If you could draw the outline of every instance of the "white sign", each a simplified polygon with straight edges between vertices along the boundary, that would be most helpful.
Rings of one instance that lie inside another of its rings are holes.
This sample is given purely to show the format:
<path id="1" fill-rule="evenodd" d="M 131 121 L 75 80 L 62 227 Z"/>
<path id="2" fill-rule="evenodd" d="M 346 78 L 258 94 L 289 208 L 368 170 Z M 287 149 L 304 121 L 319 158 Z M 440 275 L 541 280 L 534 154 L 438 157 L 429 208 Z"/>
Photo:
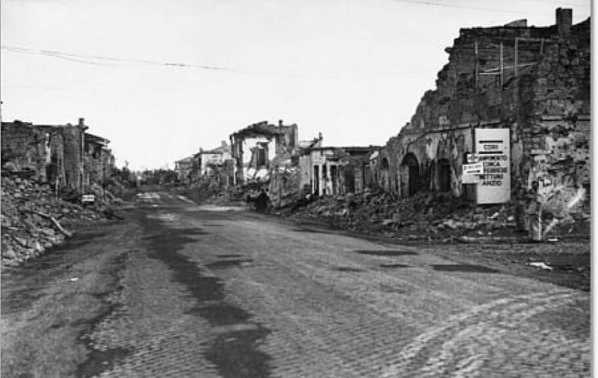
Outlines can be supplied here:
<path id="1" fill-rule="evenodd" d="M 484 163 L 482 162 L 477 162 L 479 163 L 469 164 L 464 164 L 463 167 L 463 174 L 483 174 L 484 172 Z"/>
<path id="2" fill-rule="evenodd" d="M 480 182 L 480 175 L 478 174 L 463 173 L 462 178 L 462 183 L 465 184 L 476 184 Z"/>
<path id="3" fill-rule="evenodd" d="M 95 202 L 95 195 L 93 194 L 83 194 L 82 197 L 81 201 L 84 203 L 91 202 Z"/>
<path id="4" fill-rule="evenodd" d="M 475 148 L 477 160 L 483 164 L 483 174 L 479 175 L 480 181 L 476 184 L 477 204 L 487 204 L 504 203 L 509 201 L 511 188 L 510 181 L 510 130 L 505 128 L 501 129 L 497 129 L 475 128 Z"/>
<path id="5" fill-rule="evenodd" d="M 476 153 L 467 153 L 466 158 L 468 164 L 476 163 L 478 162 L 477 157 L 475 154 Z"/>

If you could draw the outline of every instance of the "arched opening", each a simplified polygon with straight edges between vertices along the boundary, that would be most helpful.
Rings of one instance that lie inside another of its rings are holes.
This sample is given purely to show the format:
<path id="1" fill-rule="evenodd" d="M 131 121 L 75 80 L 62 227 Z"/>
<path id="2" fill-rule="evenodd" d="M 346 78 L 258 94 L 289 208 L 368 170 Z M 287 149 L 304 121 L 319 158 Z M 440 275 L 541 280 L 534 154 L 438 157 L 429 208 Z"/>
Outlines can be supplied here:
<path id="1" fill-rule="evenodd" d="M 449 192 L 451 189 L 451 169 L 449 161 L 446 159 L 440 159 L 437 163 L 437 176 L 438 188 L 440 192 Z"/>
<path id="2" fill-rule="evenodd" d="M 401 166 L 401 172 L 403 187 L 403 192 L 410 196 L 415 194 L 419 188 L 420 177 L 419 179 L 419 165 L 417 159 L 412 153 L 408 153 L 403 159 Z"/>

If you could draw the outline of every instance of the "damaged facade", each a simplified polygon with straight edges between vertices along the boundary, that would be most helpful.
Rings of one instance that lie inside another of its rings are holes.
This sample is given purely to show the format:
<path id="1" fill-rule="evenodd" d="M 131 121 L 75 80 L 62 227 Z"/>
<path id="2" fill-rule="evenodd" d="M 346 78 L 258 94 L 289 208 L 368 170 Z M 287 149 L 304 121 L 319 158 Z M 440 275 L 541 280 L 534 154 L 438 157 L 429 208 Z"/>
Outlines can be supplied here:
<path id="1" fill-rule="evenodd" d="M 318 196 L 343 194 L 360 192 L 374 183 L 370 163 L 370 156 L 381 148 L 376 146 L 362 147 L 326 147 L 318 146 L 303 150 L 298 162 L 301 168 L 301 187 L 308 188 L 309 192 Z"/>
<path id="2" fill-rule="evenodd" d="M 8 122 L 2 122 L 2 171 L 27 171 L 34 180 L 52 185 L 55 189 L 82 192 L 90 188 L 92 184 L 101 184 L 111 173 L 115 158 L 107 147 L 109 140 L 84 132 L 89 128 L 84 123 L 84 119 L 80 118 L 77 125 L 37 125 L 20 121 Z"/>
<path id="3" fill-rule="evenodd" d="M 222 141 L 220 146 L 210 150 L 204 150 L 200 147 L 200 152 L 194 155 L 194 164 L 192 174 L 191 172 L 192 181 L 195 181 L 201 178 L 209 178 L 216 181 L 219 186 L 227 187 L 232 185 L 234 177 L 234 166 L 231 154 L 231 147 L 224 141 Z"/>
<path id="4" fill-rule="evenodd" d="M 233 133 L 230 137 L 231 142 L 232 158 L 234 162 L 234 185 L 254 189 L 266 189 L 272 206 L 278 208 L 286 206 L 300 199 L 304 193 L 302 184 L 300 158 L 304 150 L 322 145 L 322 134 L 310 140 L 300 141 L 298 137 L 298 128 L 297 124 L 284 125 L 282 120 L 279 120 L 278 125 L 270 124 L 266 121 L 253 124 Z"/>
<path id="5" fill-rule="evenodd" d="M 541 189 L 558 188 L 573 191 L 590 185 L 589 143 L 591 126 L 590 111 L 590 19 L 572 26 L 572 10 L 558 8 L 556 12 L 556 25 L 548 27 L 528 27 L 524 19 L 499 27 L 461 29 L 452 47 L 446 48 L 450 60 L 439 73 L 436 82 L 437 88 L 424 94 L 410 122 L 405 125 L 397 136 L 390 139 L 375 160 L 375 176 L 379 186 L 402 197 L 425 191 L 451 192 L 455 196 L 465 196 L 473 200 L 476 196 L 475 184 L 463 184 L 462 168 L 468 153 L 475 153 L 475 130 L 501 128 L 510 130 L 510 173 L 512 198 L 519 198 L 536 184 Z"/>
<path id="6" fill-rule="evenodd" d="M 188 157 L 175 161 L 175 166 L 174 170 L 178 180 L 181 182 L 190 183 L 191 179 L 192 172 L 194 168 L 194 165 L 197 167 L 197 164 L 194 164 L 194 161 L 196 160 L 194 156 L 188 156 Z"/>
<path id="7" fill-rule="evenodd" d="M 250 125 L 232 134 L 230 137 L 232 156 L 234 163 L 234 185 L 242 185 L 250 181 L 265 182 L 269 181 L 269 171 L 272 165 L 278 161 L 288 159 L 298 145 L 298 128 L 296 124 L 286 125 L 280 120 L 278 125 L 270 124 L 266 121 L 261 122 Z"/>
<path id="8" fill-rule="evenodd" d="M 111 177 L 115 162 L 114 157 L 110 149 L 108 149 L 109 140 L 92 134 L 86 133 L 84 135 L 84 152 L 83 187 L 89 187 L 94 184 L 102 184 L 110 177 Z"/>
<path id="9" fill-rule="evenodd" d="M 220 146 L 213 149 L 207 150 L 200 148 L 199 152 L 180 160 L 175 161 L 175 172 L 177 176 L 177 180 L 182 183 L 196 185 L 196 184 L 207 185 L 213 189 L 215 188 L 224 189 L 232 185 L 233 181 L 234 163 L 232 159 L 230 146 L 223 140 Z"/>

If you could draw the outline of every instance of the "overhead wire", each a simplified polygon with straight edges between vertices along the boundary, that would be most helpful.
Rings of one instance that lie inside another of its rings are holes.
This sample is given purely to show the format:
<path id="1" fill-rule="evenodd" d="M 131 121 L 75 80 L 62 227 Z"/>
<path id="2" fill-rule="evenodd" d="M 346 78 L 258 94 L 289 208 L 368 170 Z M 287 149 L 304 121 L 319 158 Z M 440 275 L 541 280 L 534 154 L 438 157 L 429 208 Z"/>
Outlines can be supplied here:
<path id="1" fill-rule="evenodd" d="M 443 7 L 452 8 L 472 10 L 494 12 L 498 12 L 514 14 L 521 14 L 518 11 L 494 8 L 475 7 L 463 5 L 437 2 L 430 1 L 424 0 L 392 0 L 395 2 L 400 2 L 414 4 Z"/>
<path id="2" fill-rule="evenodd" d="M 115 63 L 127 63 L 186 68 L 196 68 L 208 70 L 215 70 L 237 72 L 242 72 L 233 68 L 221 66 L 193 64 L 188 63 L 160 61 L 130 58 L 121 58 L 102 56 L 78 54 L 54 50 L 46 50 L 26 48 L 17 46 L 2 45 L 0 49 L 15 53 L 35 55 L 48 56 L 72 61 L 82 63 L 99 65 L 115 65 Z M 114 62 L 111 64 L 105 62 Z"/>

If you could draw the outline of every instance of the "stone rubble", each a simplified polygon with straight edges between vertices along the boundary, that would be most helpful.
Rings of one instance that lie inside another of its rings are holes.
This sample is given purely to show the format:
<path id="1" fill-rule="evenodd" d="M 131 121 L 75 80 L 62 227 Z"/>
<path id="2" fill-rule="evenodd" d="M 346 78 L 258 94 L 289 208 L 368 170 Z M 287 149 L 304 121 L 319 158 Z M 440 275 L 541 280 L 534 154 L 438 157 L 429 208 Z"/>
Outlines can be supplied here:
<path id="1" fill-rule="evenodd" d="M 16 266 L 31 258 L 42 254 L 48 249 L 64 242 L 67 237 L 48 216 L 54 218 L 65 230 L 69 230 L 73 225 L 88 221 L 97 221 L 115 216 L 110 207 L 100 199 L 93 205 L 82 206 L 56 197 L 49 185 L 33 181 L 28 178 L 4 176 L 1 183 L 1 211 L 0 220 L 2 232 L 1 237 L 1 248 L 2 266 Z M 106 198 L 114 198 L 105 192 Z"/>
<path id="2" fill-rule="evenodd" d="M 478 206 L 466 200 L 453 197 L 449 194 L 429 192 L 419 193 L 411 197 L 398 199 L 395 195 L 379 190 L 368 190 L 360 194 L 349 194 L 345 196 L 329 196 L 320 198 L 305 205 L 285 212 L 295 219 L 312 220 L 338 228 L 365 233 L 373 233 L 404 240 L 420 240 L 454 242 L 498 241 L 504 237 L 526 239 L 528 234 L 523 226 L 516 223 L 518 208 L 517 203 L 510 203 L 502 205 L 494 205 Z M 555 229 L 553 235 L 561 236 L 574 233 L 589 234 L 589 214 L 582 213 L 565 219 Z M 551 214 L 546 214 L 548 221 Z"/>

